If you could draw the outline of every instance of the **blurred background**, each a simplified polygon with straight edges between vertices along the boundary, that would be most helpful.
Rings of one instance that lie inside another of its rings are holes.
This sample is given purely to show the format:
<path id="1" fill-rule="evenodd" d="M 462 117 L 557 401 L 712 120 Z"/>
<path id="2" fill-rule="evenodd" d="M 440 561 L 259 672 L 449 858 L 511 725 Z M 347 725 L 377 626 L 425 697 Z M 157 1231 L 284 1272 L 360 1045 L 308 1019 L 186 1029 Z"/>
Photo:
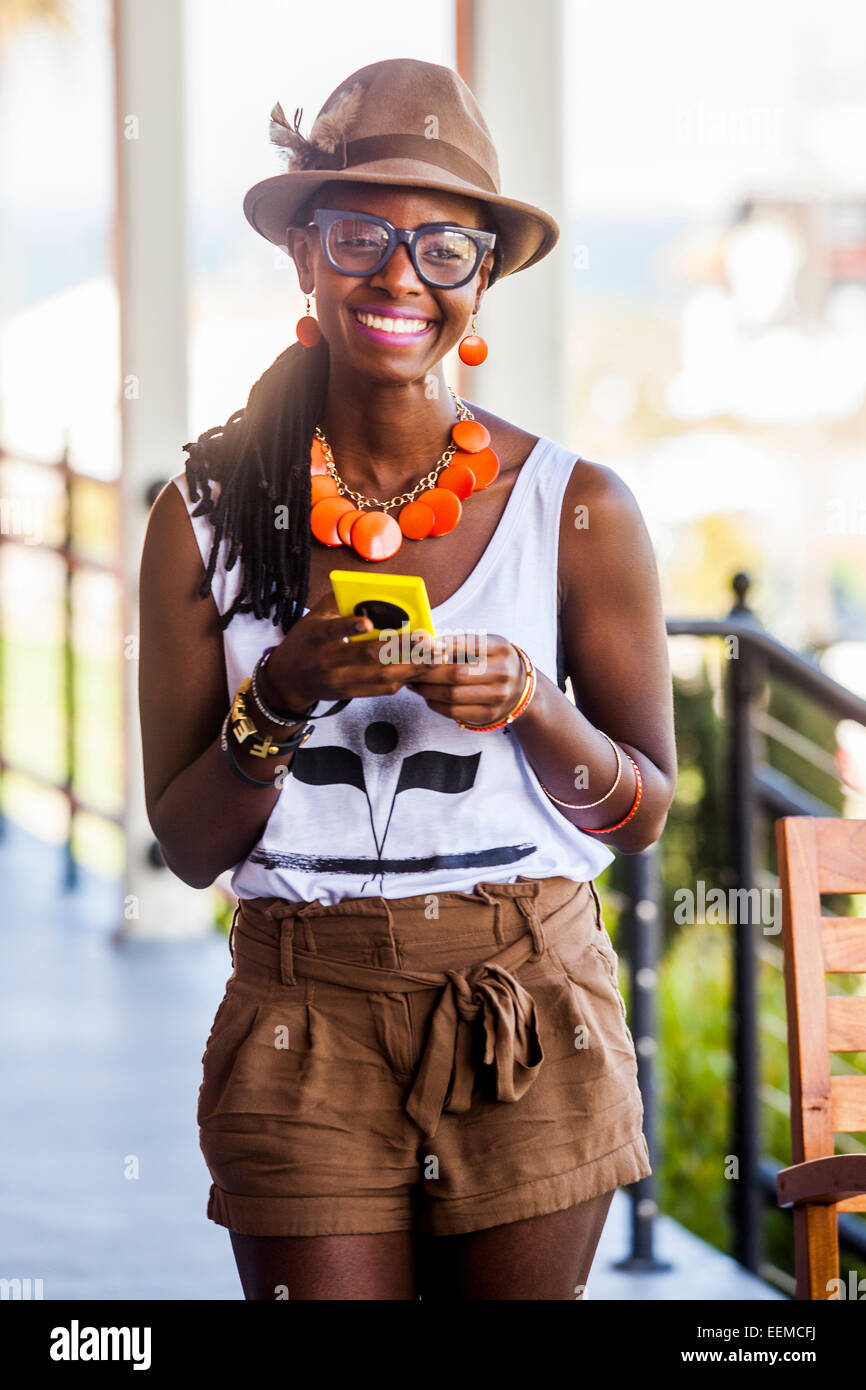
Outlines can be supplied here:
<path id="1" fill-rule="evenodd" d="M 226 1236 L 204 1220 L 207 1180 L 193 1125 L 200 1055 L 229 965 L 224 933 L 234 905 L 226 884 L 196 893 L 163 867 L 144 814 L 137 719 L 137 564 L 149 507 L 160 486 L 183 466 L 182 444 L 241 408 L 254 381 L 291 340 L 303 303 L 291 263 L 250 229 L 240 208 L 247 187 L 281 167 L 266 135 L 271 105 L 303 106 L 306 131 L 327 94 L 351 71 L 382 58 L 412 56 L 456 66 L 477 93 L 501 155 L 503 191 L 551 209 L 563 231 L 554 255 L 487 296 L 479 325 L 492 350 L 482 369 L 447 368 L 467 398 L 616 470 L 634 490 L 657 548 L 675 677 L 680 781 L 667 832 L 651 856 L 618 861 L 601 879 L 607 922 L 620 953 L 655 1150 L 655 1177 L 616 1202 L 588 1297 L 781 1297 L 793 1293 L 791 1221 L 773 1201 L 774 1170 L 790 1161 L 785 1013 L 779 935 L 706 919 L 680 926 L 673 911 L 680 888 L 778 885 L 771 825 L 780 814 L 866 815 L 866 9 L 856 0 L 703 1 L 567 0 L 443 0 L 314 6 L 276 0 L 0 0 L 0 856 L 4 871 L 2 1060 L 6 1132 L 0 1156 L 0 1276 L 44 1280 L 44 1297 L 239 1297 Z M 731 665 L 731 632 L 759 624 L 791 657 Z M 866 1222 L 846 1216 L 842 1267 L 866 1274 Z M 865 1135 L 844 1135 L 839 1152 L 864 1151 Z M 859 1074 L 866 1058 L 850 1054 L 833 1065 Z M 850 897 L 831 904 L 836 915 L 863 913 Z M 749 786 L 748 824 L 734 809 Z M 836 987 L 863 993 L 862 976 Z"/>

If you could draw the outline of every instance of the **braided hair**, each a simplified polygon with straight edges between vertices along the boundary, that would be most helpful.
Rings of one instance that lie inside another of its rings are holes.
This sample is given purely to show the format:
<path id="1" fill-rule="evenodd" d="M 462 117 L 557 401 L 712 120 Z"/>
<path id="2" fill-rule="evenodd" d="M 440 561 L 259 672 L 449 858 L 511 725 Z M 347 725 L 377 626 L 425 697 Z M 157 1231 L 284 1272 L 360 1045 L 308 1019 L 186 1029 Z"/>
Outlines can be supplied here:
<path id="1" fill-rule="evenodd" d="M 234 413 L 225 424 L 208 430 L 183 447 L 188 454 L 184 469 L 195 516 L 208 515 L 213 528 L 213 542 L 199 592 L 202 598 L 209 596 L 222 541 L 229 539 L 225 568 L 230 572 L 241 558 L 242 578 L 237 596 L 225 613 L 218 616 L 219 627 L 224 631 L 237 613 L 251 612 L 259 619 L 269 616 L 286 633 L 303 616 L 308 594 L 311 548 L 309 516 L 311 506 L 310 453 L 316 425 L 322 421 L 328 383 L 329 351 L 324 339 L 309 349 L 296 342 L 280 354 L 251 388 L 246 407 Z M 488 286 L 497 278 L 502 264 L 501 238 L 497 238 Z M 275 507 L 286 507 L 288 527 L 277 527 Z M 213 496 L 211 482 L 219 484 L 218 498 Z"/>
<path id="2" fill-rule="evenodd" d="M 204 431 L 195 442 L 183 446 L 188 453 L 185 470 L 191 502 L 197 503 L 192 515 L 208 515 L 214 530 L 213 542 L 199 594 L 209 596 L 222 540 L 229 539 L 225 568 L 229 572 L 242 557 L 243 578 L 235 602 L 217 620 L 224 631 L 236 613 L 252 612 L 259 619 L 273 613 L 272 622 L 287 632 L 303 614 L 308 590 L 310 558 L 309 516 L 311 503 L 309 458 L 315 427 L 322 417 L 327 386 L 329 352 L 323 339 L 312 349 L 295 342 L 278 357 L 253 386 L 245 408 L 233 414 L 223 426 Z M 286 506 L 288 525 L 284 530 L 276 525 L 275 506 Z M 219 483 L 219 497 L 214 498 L 210 482 Z"/>

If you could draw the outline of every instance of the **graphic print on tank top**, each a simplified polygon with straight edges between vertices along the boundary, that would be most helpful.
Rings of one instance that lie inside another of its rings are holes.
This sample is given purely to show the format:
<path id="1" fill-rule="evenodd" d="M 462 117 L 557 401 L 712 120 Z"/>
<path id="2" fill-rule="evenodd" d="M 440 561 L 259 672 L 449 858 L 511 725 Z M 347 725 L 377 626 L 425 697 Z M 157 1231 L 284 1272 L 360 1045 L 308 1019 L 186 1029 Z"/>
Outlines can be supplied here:
<path id="1" fill-rule="evenodd" d="M 335 854 L 331 852 L 301 854 L 290 851 L 258 848 L 252 852 L 251 859 L 267 868 L 330 875 L 365 875 L 359 891 L 363 893 L 376 878 L 380 892 L 384 889 L 386 875 L 428 874 L 435 871 L 476 869 L 480 871 L 522 860 L 538 850 L 535 843 L 527 841 L 476 848 L 455 846 L 453 852 L 424 853 L 424 807 L 409 793 L 422 791 L 446 798 L 462 797 L 474 788 L 483 750 L 462 754 L 429 746 L 430 731 L 419 727 L 420 696 L 411 701 L 388 698 L 387 718 L 371 717 L 370 706 L 381 706 L 381 701 L 359 700 L 342 712 L 340 732 L 346 743 L 324 742 L 317 746 L 304 745 L 296 751 L 289 776 L 310 787 L 346 787 L 344 807 L 347 820 L 351 819 L 355 844 L 365 835 L 364 826 L 368 826 L 369 853 Z M 417 818 L 415 822 L 419 853 L 390 858 L 387 853 L 387 838 L 396 816 Z M 444 808 L 431 816 L 433 822 L 450 813 L 447 803 L 439 803 Z"/>
<path id="2" fill-rule="evenodd" d="M 418 693 L 404 687 L 389 696 L 355 699 L 334 715 L 314 721 L 314 733 L 296 752 L 259 840 L 232 869 L 231 889 L 240 898 L 271 896 L 329 904 L 360 896 L 395 898 L 448 891 L 472 892 L 477 882 L 515 882 L 518 878 L 562 875 L 580 881 L 591 879 L 614 858 L 612 851 L 567 821 L 548 800 L 514 730 L 468 731 L 431 709 Z M 558 546 L 563 498 L 577 455 L 542 436 L 520 469 L 495 532 L 474 569 L 453 595 L 431 611 L 438 633 L 467 631 L 497 633 L 523 647 L 542 674 L 560 684 L 557 633 Z M 228 701 L 266 648 L 282 639 L 270 619 L 239 612 L 222 633 Z M 225 613 L 238 594 L 242 566 L 225 569 L 229 540 L 222 540 L 211 587 L 218 612 Z M 207 514 L 197 515 L 182 471 L 173 480 L 184 498 L 204 565 L 209 560 L 213 531 Z M 412 572 L 412 554 L 408 548 L 406 570 Z"/>

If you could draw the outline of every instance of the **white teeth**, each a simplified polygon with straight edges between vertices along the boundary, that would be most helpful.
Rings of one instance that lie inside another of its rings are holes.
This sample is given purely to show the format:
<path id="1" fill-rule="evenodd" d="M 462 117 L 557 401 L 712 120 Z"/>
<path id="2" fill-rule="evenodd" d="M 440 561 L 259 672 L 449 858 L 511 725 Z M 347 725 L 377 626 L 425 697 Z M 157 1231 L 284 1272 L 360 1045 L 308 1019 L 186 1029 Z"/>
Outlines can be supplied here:
<path id="1" fill-rule="evenodd" d="M 401 318 L 383 317 L 361 311 L 355 311 L 354 315 L 358 321 L 366 326 L 386 332 L 406 334 L 416 334 L 425 331 L 429 324 L 429 320 L 423 319 L 414 320 Z"/>

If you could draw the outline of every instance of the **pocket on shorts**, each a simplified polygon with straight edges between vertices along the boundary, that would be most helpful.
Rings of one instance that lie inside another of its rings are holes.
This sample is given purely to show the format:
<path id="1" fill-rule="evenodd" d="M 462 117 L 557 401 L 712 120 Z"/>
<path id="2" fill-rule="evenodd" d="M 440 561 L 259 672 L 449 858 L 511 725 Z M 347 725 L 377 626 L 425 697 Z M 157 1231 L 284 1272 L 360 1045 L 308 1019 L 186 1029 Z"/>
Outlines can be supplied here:
<path id="1" fill-rule="evenodd" d="M 595 930 L 589 942 L 584 942 L 576 948 L 572 947 L 566 937 L 548 948 L 548 952 L 577 998 L 586 1029 L 585 1045 L 602 1044 L 613 1053 L 627 1054 L 637 1062 L 633 1038 L 627 1024 L 626 1007 L 618 982 L 618 956 L 604 927 Z"/>
<path id="2" fill-rule="evenodd" d="M 197 1117 L 199 1125 L 212 1117 L 230 1114 L 257 1114 L 282 1113 L 281 1089 L 290 1086 L 310 1048 L 310 1035 L 307 999 L 309 990 L 304 980 L 291 987 L 274 986 L 262 996 L 261 991 L 235 983 L 220 1006 L 203 1059 L 203 1080 L 199 1095 Z"/>

